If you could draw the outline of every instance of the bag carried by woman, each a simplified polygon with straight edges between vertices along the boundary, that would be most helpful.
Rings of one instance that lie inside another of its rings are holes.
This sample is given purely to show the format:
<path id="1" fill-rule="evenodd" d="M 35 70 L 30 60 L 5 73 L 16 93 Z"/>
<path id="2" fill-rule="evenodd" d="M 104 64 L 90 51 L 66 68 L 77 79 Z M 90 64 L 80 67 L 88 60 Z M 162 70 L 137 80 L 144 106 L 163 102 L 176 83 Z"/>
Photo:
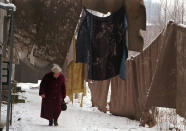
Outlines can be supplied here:
<path id="1" fill-rule="evenodd" d="M 63 111 L 67 110 L 67 106 L 65 101 L 64 100 L 63 98 L 61 107 L 62 111 Z"/>

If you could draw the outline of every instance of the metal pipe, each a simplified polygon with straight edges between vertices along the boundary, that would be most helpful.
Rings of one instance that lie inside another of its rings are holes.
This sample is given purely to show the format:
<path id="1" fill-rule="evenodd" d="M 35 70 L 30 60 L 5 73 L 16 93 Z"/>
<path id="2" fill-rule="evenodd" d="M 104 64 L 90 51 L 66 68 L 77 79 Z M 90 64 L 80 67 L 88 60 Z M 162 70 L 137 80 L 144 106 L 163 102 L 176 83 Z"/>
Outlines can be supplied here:
<path id="1" fill-rule="evenodd" d="M 9 66 L 9 72 L 8 87 L 8 100 L 7 111 L 6 126 L 6 131 L 9 131 L 9 126 L 10 112 L 10 108 L 11 104 L 10 106 L 11 98 L 11 80 L 12 68 L 13 54 L 14 37 L 14 24 L 13 22 L 14 18 L 14 14 L 13 10 L 9 13 L 11 14 L 11 18 L 10 23 L 11 21 L 10 30 L 11 30 L 10 35 L 10 51 L 9 56 L 10 54 L 9 61 L 10 61 Z"/>

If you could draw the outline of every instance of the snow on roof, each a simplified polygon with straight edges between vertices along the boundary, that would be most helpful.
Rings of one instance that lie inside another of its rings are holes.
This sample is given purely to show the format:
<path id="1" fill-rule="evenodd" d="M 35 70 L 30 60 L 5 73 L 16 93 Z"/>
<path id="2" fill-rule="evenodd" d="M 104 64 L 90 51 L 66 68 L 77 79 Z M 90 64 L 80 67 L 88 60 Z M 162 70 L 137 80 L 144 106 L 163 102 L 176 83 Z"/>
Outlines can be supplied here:
<path id="1" fill-rule="evenodd" d="M 15 10 L 16 12 L 16 6 L 14 4 L 10 3 L 4 3 L 0 2 L 0 6 L 7 8 L 5 7 L 10 8 L 12 8 L 14 12 Z"/>
<path id="2" fill-rule="evenodd" d="M 186 28 L 186 25 L 184 24 L 177 24 L 180 26 L 184 28 Z"/>

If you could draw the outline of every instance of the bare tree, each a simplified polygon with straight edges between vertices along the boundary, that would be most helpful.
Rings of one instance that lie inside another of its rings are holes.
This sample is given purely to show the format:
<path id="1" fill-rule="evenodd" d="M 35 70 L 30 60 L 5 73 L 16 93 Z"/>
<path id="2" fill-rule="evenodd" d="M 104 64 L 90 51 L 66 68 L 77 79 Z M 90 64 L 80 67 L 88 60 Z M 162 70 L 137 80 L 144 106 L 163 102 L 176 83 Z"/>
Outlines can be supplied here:
<path id="1" fill-rule="evenodd" d="M 175 22 L 178 23 L 186 23 L 186 19 L 184 14 L 186 10 L 185 0 L 159 0 L 159 2 L 157 2 L 150 0 L 145 0 L 145 2 L 147 13 L 147 23 L 148 23 L 147 27 L 147 31 L 143 33 L 145 44 L 145 45 L 149 45 L 159 33 L 160 33 L 170 20 Z"/>
<path id="2" fill-rule="evenodd" d="M 162 9 L 161 11 L 164 12 L 160 14 L 165 14 L 161 16 L 161 21 L 163 20 L 164 25 L 166 25 L 168 21 L 172 20 L 173 21 L 176 23 L 184 23 L 185 19 L 184 18 L 184 13 L 186 9 L 185 7 L 184 0 L 173 0 L 169 1 L 165 0 L 160 0 Z"/>

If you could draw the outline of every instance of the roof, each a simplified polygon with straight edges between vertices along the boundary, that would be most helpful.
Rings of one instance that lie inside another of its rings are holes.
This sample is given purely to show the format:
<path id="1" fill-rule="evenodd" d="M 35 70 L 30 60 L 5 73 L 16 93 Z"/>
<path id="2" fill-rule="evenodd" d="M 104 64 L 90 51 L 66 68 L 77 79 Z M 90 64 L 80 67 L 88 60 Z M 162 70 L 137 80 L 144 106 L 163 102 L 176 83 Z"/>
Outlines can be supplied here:
<path id="1" fill-rule="evenodd" d="M 2 8 L 7 10 L 11 9 L 9 10 L 13 9 L 11 10 L 16 11 L 16 6 L 14 4 L 10 3 L 4 3 L 0 2 L 0 8 Z"/>

